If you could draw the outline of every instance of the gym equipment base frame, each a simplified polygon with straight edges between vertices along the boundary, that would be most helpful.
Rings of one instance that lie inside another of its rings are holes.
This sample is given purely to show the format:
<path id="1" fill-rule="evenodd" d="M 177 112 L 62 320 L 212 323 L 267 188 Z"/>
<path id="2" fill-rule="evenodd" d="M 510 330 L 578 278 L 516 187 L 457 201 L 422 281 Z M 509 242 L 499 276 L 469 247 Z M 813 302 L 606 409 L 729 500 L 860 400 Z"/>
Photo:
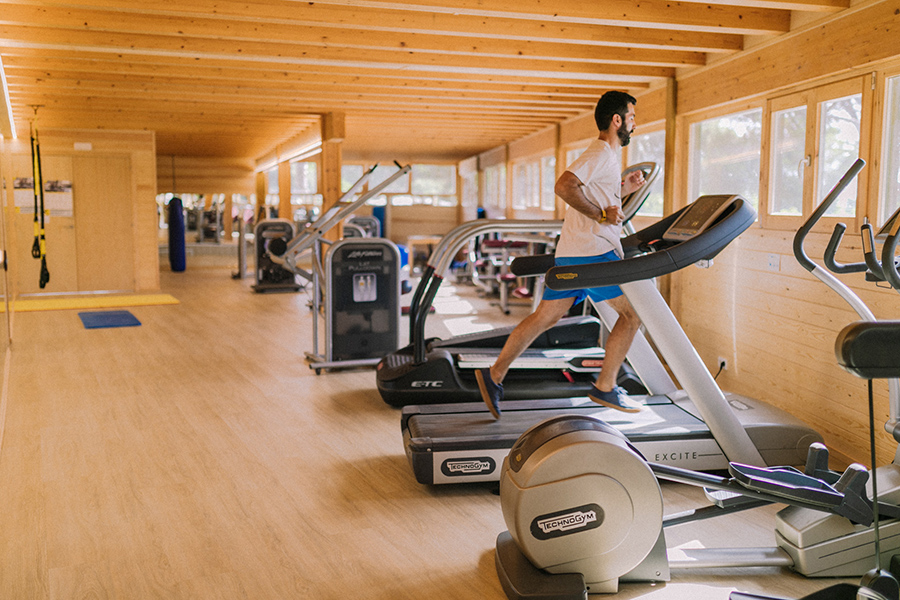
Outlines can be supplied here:
<path id="1" fill-rule="evenodd" d="M 735 463 L 729 464 L 730 478 L 647 462 L 618 430 L 597 419 L 576 415 L 565 415 L 544 421 L 521 436 L 504 462 L 500 486 L 501 504 L 508 531 L 498 536 L 495 555 L 499 579 L 510 599 L 581 600 L 587 593 L 616 593 L 620 581 L 667 581 L 673 568 L 791 567 L 803 572 L 785 547 L 666 550 L 664 528 L 771 503 L 790 504 L 788 509 L 838 519 L 871 536 L 875 505 L 869 499 L 869 471 L 857 463 L 840 473 L 828 470 L 828 450 L 821 444 L 812 444 L 804 472 L 790 467 L 757 467 Z M 811 576 L 859 576 L 871 568 L 873 557 L 871 542 L 844 535 L 844 530 L 830 528 L 826 535 L 838 550 L 827 573 L 802 573 Z M 724 492 L 720 507 L 667 519 L 664 515 L 659 479 L 706 488 L 711 499 Z M 882 539 L 881 554 L 889 558 L 900 550 L 899 506 L 879 499 L 878 513 L 893 520 L 893 532 Z M 581 574 L 583 587 L 579 591 L 571 573 Z"/>

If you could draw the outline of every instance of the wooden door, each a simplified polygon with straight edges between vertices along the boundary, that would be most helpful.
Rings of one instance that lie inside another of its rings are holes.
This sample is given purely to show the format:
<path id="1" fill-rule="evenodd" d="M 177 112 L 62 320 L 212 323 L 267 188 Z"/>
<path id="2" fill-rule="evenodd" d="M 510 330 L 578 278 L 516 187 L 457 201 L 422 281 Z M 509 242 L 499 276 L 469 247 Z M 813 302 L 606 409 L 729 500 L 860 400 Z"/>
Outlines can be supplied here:
<path id="1" fill-rule="evenodd" d="M 94 156 L 73 158 L 74 189 L 73 187 L 78 285 L 79 291 L 133 291 L 135 287 L 134 262 L 134 230 L 132 200 L 133 195 L 130 157 L 126 155 Z"/>

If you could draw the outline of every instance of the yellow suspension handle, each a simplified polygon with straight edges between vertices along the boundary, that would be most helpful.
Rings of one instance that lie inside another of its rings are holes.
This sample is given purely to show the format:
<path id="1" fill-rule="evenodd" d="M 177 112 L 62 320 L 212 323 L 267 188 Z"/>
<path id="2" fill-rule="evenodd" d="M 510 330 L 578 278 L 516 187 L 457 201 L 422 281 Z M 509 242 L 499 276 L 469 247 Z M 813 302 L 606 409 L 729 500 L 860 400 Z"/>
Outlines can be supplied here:
<path id="1" fill-rule="evenodd" d="M 37 154 L 38 150 L 36 136 L 33 125 L 32 124 L 31 139 L 31 143 L 33 174 L 34 208 L 34 240 L 31 252 L 33 258 L 41 258 L 43 255 L 39 241 L 40 232 L 39 217 L 38 213 L 39 209 L 39 196 L 40 192 L 39 188 L 41 184 L 40 167 L 39 159 Z"/>

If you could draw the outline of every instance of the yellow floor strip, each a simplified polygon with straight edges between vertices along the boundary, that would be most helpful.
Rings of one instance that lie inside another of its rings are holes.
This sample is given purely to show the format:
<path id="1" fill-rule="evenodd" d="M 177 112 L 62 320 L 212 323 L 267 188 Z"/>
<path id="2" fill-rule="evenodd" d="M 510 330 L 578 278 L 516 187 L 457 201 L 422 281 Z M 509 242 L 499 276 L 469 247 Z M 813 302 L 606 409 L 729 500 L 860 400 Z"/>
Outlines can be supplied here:
<path id="1" fill-rule="evenodd" d="M 85 309 L 163 305 L 179 304 L 176 298 L 168 294 L 142 294 L 140 295 L 114 296 L 94 296 L 14 300 L 13 305 L 13 312 L 27 312 L 53 310 Z M 6 309 L 0 303 L 0 313 Z"/>

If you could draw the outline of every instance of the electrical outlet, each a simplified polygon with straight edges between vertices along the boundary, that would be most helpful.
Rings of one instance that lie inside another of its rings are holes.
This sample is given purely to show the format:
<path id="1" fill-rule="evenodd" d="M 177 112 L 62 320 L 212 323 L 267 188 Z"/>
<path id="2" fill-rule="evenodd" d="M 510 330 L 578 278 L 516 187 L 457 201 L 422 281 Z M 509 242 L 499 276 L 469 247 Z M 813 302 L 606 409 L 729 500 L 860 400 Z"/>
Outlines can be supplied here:
<path id="1" fill-rule="evenodd" d="M 717 366 L 716 364 L 717 369 L 721 368 L 721 370 L 728 370 L 729 366 L 729 362 L 725 357 L 719 356 L 717 359 Z"/>

